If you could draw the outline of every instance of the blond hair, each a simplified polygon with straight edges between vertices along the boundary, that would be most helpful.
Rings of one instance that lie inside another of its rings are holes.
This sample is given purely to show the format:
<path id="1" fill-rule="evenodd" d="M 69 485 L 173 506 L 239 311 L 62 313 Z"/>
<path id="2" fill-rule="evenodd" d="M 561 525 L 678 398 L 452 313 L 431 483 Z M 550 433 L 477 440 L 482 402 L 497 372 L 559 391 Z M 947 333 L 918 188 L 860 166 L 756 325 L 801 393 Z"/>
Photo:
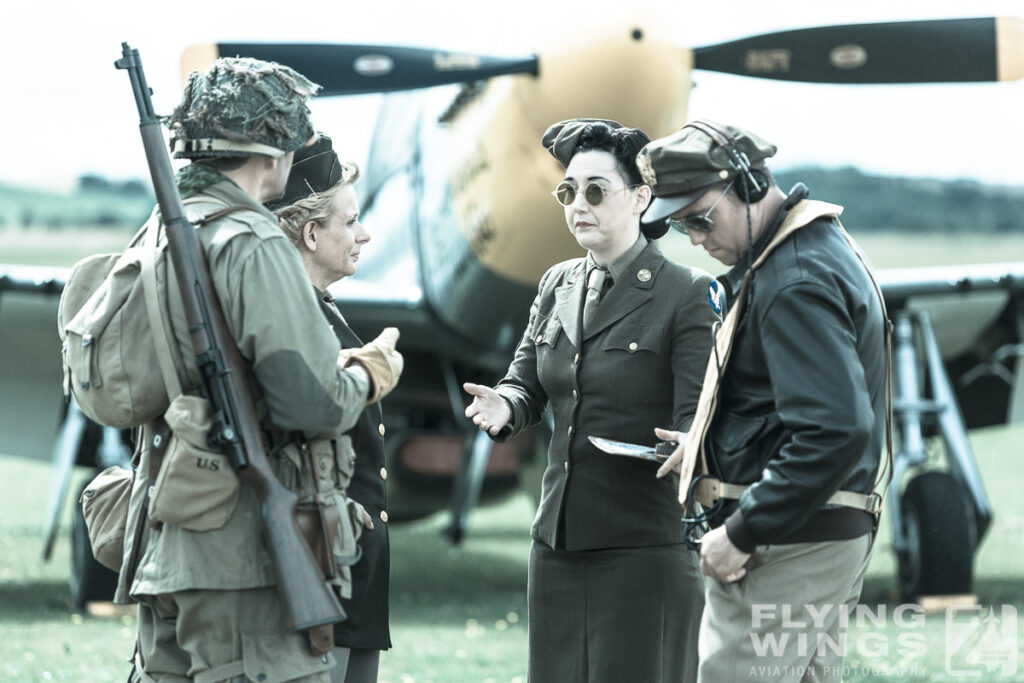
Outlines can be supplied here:
<path id="1" fill-rule="evenodd" d="M 334 199 L 339 189 L 348 184 L 354 183 L 360 177 L 360 170 L 354 162 L 343 162 L 341 166 L 341 180 L 324 192 L 318 193 L 312 190 L 310 195 L 290 205 L 280 208 L 275 212 L 281 229 L 293 244 L 298 245 L 301 239 L 303 226 L 310 221 L 321 224 L 331 215 Z"/>

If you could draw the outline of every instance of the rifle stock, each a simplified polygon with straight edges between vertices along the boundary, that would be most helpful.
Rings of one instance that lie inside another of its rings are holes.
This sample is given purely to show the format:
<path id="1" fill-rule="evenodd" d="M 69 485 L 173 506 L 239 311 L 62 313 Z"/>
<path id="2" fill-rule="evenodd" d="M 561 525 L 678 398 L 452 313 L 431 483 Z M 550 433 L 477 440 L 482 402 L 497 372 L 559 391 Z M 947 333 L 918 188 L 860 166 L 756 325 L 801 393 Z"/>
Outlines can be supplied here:
<path id="1" fill-rule="evenodd" d="M 122 58 L 115 62 L 116 68 L 128 70 L 140 116 L 140 130 L 154 188 L 167 236 L 169 250 L 180 288 L 205 395 L 211 403 L 213 422 L 208 439 L 211 446 L 219 447 L 227 453 L 241 481 L 253 490 L 261 502 L 261 512 L 275 572 L 277 590 L 286 608 L 290 628 L 299 631 L 345 620 L 345 614 L 334 592 L 328 585 L 297 525 L 296 516 L 297 496 L 278 481 L 269 464 L 248 379 L 248 367 L 227 327 L 193 224 L 187 219 L 167 153 L 159 117 L 155 114 L 138 51 L 122 42 Z"/>

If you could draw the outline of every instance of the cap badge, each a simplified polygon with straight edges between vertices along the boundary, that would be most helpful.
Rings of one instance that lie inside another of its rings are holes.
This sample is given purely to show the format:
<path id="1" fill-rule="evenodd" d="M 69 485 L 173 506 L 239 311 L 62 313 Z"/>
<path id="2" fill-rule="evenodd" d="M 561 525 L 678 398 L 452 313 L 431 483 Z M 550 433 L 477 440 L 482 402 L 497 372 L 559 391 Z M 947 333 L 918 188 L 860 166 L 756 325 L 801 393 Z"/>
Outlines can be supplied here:
<path id="1" fill-rule="evenodd" d="M 646 184 L 650 185 L 653 189 L 657 182 L 656 174 L 652 166 L 649 156 L 645 154 L 638 154 L 636 161 L 639 170 Z"/>
<path id="2" fill-rule="evenodd" d="M 638 280 L 642 282 L 646 282 L 650 280 L 652 276 L 651 271 L 647 269 L 642 269 L 637 272 L 637 276 Z"/>

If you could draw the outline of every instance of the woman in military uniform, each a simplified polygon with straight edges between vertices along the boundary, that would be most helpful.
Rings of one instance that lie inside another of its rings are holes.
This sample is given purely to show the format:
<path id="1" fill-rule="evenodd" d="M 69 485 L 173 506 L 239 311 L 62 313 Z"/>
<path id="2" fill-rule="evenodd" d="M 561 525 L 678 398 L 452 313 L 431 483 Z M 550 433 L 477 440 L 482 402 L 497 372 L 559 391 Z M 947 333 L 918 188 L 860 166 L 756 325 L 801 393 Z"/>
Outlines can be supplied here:
<path id="1" fill-rule="evenodd" d="M 281 228 L 297 248 L 317 294 L 323 314 L 344 349 L 363 346 L 361 340 L 350 328 L 327 289 L 329 285 L 354 273 L 360 250 L 371 238 L 358 219 L 359 210 L 353 184 L 359 176 L 359 169 L 351 164 L 341 163 L 328 137 L 322 135 L 316 144 L 297 152 L 284 196 L 274 204 Z M 335 656 L 339 663 L 330 679 L 336 683 L 369 683 L 377 680 L 380 652 L 391 647 L 388 619 L 389 545 L 385 506 L 384 428 L 380 403 L 366 406 L 354 427 L 344 434 L 350 438 L 355 457 L 348 493 L 349 498 L 362 506 L 364 528 L 358 540 L 359 559 L 351 568 L 351 597 L 341 599 L 347 620 L 335 626 Z"/>
<path id="2" fill-rule="evenodd" d="M 474 397 L 465 414 L 496 439 L 506 438 L 539 422 L 548 403 L 554 412 L 554 426 L 542 488 L 542 499 L 533 525 L 529 575 L 529 680 L 533 683 L 644 681 L 650 683 L 696 680 L 697 640 L 704 590 L 696 555 L 686 548 L 675 476 L 656 479 L 657 463 L 600 452 L 586 437 L 597 436 L 635 443 L 653 443 L 655 427 L 666 421 L 686 432 L 694 414 L 711 343 L 711 326 L 717 318 L 705 298 L 711 279 L 706 273 L 667 261 L 654 241 L 666 232 L 662 225 L 641 231 L 640 218 L 652 197 L 633 160 L 648 138 L 643 132 L 611 121 L 578 119 L 556 123 L 545 132 L 541 142 L 565 168 L 565 176 L 553 194 L 563 206 L 568 228 L 588 255 L 555 265 L 542 277 L 526 330 L 507 373 L 495 388 L 466 383 L 463 388 Z"/>

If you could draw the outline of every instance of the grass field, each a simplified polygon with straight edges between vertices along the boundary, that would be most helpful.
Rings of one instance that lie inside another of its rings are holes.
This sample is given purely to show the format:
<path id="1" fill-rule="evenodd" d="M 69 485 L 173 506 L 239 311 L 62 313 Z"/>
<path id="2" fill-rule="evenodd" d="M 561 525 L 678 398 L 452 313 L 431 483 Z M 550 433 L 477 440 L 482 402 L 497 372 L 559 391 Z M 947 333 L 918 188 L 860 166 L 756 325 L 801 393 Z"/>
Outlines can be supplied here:
<path id="1" fill-rule="evenodd" d="M 382 657 L 381 683 L 506 683 L 525 680 L 526 620 L 526 570 L 533 505 L 524 494 L 500 506 L 474 511 L 467 541 L 455 552 L 439 536 L 447 520 L 440 515 L 415 523 L 392 526 L 392 634 L 395 648 Z M 0 456 L 0 681 L 116 681 L 125 679 L 136 626 L 132 616 L 98 617 L 71 613 L 68 606 L 69 510 L 65 510 L 62 529 L 52 561 L 43 563 L 41 555 L 50 468 L 47 463 Z M 886 610 L 884 624 L 853 623 L 847 681 L 962 681 L 947 670 L 945 614 L 940 613 L 910 624 L 895 618 L 895 562 L 889 548 L 889 529 L 884 520 L 861 601 L 875 613 Z M 981 605 L 1011 605 L 1024 615 L 1024 498 L 1019 491 L 1024 472 L 1024 426 L 978 430 L 971 435 L 996 518 L 977 556 L 975 589 Z M 1024 235 L 971 237 L 943 235 L 855 234 L 877 268 L 1024 260 Z M 65 265 L 94 252 L 120 249 L 130 236 L 123 232 L 27 232 L 0 229 L 0 262 Z M 722 268 L 680 237 L 667 237 L 662 248 L 675 259 L 718 273 Z M 986 673 L 967 680 L 1024 680 L 1023 658 L 1016 674 L 1002 678 Z M 908 637 L 925 647 L 900 648 L 900 639 Z M 1018 633 L 1018 654 L 1024 649 L 1023 627 Z"/>
<path id="2" fill-rule="evenodd" d="M 444 515 L 392 527 L 392 631 L 395 648 L 383 656 L 380 680 L 387 683 L 522 683 L 525 679 L 526 619 L 526 570 L 533 505 L 524 494 L 500 505 L 474 512 L 467 540 L 461 550 L 452 550 L 440 537 Z M 50 466 L 42 462 L 0 457 L 0 681 L 122 681 L 127 670 L 124 660 L 132 651 L 134 620 L 131 616 L 104 618 L 72 614 L 67 605 L 68 550 L 68 509 L 53 561 L 45 565 L 40 558 Z M 884 521 L 861 601 L 873 613 L 885 612 L 885 625 L 852 623 L 848 681 L 961 681 L 946 671 L 945 614 L 937 613 L 917 624 L 896 615 L 894 563 L 888 544 L 889 534 Z M 1024 496 L 1019 495 L 1019 482 L 1024 480 L 1024 425 L 974 431 L 971 438 L 995 512 L 995 521 L 976 558 L 976 591 L 981 605 L 1011 605 L 1024 615 Z M 1017 673 L 1009 677 L 980 677 L 973 680 L 1024 680 L 1024 659 Z"/>

